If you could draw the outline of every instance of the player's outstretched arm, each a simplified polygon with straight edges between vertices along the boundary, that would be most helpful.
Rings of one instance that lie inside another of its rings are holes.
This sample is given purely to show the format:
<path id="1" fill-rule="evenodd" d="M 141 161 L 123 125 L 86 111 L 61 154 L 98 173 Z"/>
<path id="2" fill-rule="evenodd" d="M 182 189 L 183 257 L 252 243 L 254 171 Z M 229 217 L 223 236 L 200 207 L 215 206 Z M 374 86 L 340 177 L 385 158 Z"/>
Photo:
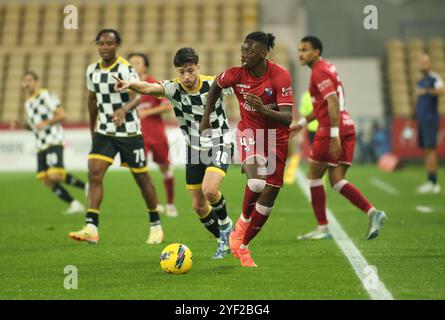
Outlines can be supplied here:
<path id="1" fill-rule="evenodd" d="M 200 123 L 200 132 L 203 133 L 207 130 L 211 128 L 210 121 L 210 116 L 214 109 L 215 105 L 217 101 L 220 97 L 222 92 L 222 88 L 217 84 L 217 81 L 214 81 L 209 91 L 207 96 L 205 108 L 203 116 Z"/>
<path id="2" fill-rule="evenodd" d="M 164 88 L 160 84 L 156 83 L 150 83 L 143 81 L 126 81 L 114 76 L 112 77 L 117 81 L 114 87 L 116 92 L 120 92 L 129 89 L 133 91 L 141 94 L 157 96 L 164 96 Z"/>

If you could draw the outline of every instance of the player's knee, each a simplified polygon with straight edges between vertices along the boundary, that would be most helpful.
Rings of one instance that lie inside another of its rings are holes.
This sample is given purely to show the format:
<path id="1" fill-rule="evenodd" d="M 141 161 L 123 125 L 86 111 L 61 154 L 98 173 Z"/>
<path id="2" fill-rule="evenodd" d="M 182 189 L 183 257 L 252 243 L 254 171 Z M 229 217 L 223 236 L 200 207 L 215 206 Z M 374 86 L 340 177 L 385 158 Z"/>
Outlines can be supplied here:
<path id="1" fill-rule="evenodd" d="M 340 192 L 343 187 L 348 183 L 348 181 L 344 179 L 339 179 L 336 181 L 331 180 L 331 185 L 334 190 L 338 192 Z"/>
<path id="2" fill-rule="evenodd" d="M 213 185 L 205 186 L 203 184 L 202 191 L 204 196 L 209 202 L 213 202 L 217 201 L 220 194 L 218 188 Z"/>
<path id="3" fill-rule="evenodd" d="M 62 174 L 54 173 L 46 175 L 48 180 L 49 180 L 51 184 L 63 182 L 64 178 L 64 175 Z"/>
<path id="4" fill-rule="evenodd" d="M 93 169 L 93 170 L 90 169 L 88 174 L 88 178 L 90 185 L 92 184 L 96 184 L 101 183 L 103 179 L 103 175 L 101 171 Z"/>
<path id="5" fill-rule="evenodd" d="M 203 217 L 205 217 L 209 212 L 209 207 L 206 205 L 202 205 L 198 204 L 193 206 L 194 210 L 200 218 Z"/>
<path id="6" fill-rule="evenodd" d="M 256 193 L 260 193 L 264 190 L 266 182 L 265 180 L 259 179 L 248 179 L 247 182 L 248 186 L 251 191 Z"/>

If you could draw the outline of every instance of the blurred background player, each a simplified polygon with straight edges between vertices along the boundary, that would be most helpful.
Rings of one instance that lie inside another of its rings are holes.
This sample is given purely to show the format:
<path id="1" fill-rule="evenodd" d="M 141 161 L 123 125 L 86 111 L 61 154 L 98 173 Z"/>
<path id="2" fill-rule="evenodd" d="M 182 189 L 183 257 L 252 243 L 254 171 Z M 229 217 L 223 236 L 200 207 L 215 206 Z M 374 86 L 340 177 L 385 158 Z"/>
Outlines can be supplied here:
<path id="1" fill-rule="evenodd" d="M 123 166 L 129 167 L 145 201 L 148 211 L 150 230 L 150 234 L 147 240 L 147 244 L 154 244 L 163 242 L 164 235 L 157 209 L 158 203 L 154 186 L 148 173 L 144 145 L 140 127 L 140 122 L 136 110 L 138 101 L 136 93 L 114 92 L 115 81 L 111 75 L 118 74 L 124 79 L 134 81 L 139 80 L 137 73 L 128 61 L 117 55 L 117 51 L 121 43 L 121 38 L 118 32 L 112 29 L 103 29 L 97 35 L 95 40 L 101 57 L 100 61 L 89 65 L 86 71 L 86 82 L 89 93 L 88 98 L 88 106 L 90 118 L 90 128 L 92 139 L 92 149 L 88 157 L 89 189 L 88 201 L 89 205 L 86 216 L 86 225 L 81 231 L 68 233 L 70 237 L 76 240 L 97 243 L 99 239 L 98 229 L 100 206 L 103 199 L 103 182 L 104 176 L 118 152 Z"/>
<path id="2" fill-rule="evenodd" d="M 296 173 L 300 161 L 301 153 L 305 143 L 305 138 L 307 137 L 310 145 L 312 145 L 318 126 L 318 121 L 315 120 L 308 124 L 305 131 L 304 130 L 305 135 L 302 140 L 298 135 L 296 135 L 294 131 L 290 133 L 289 146 L 290 156 L 288 157 L 288 161 L 285 169 L 284 178 L 284 184 L 294 184 L 296 177 Z M 299 117 L 304 117 L 308 115 L 313 111 L 313 107 L 309 91 L 305 91 L 300 98 L 300 102 L 298 110 Z"/>
<path id="3" fill-rule="evenodd" d="M 437 175 L 438 171 L 437 144 L 437 140 L 440 118 L 438 110 L 439 95 L 445 94 L 445 89 L 443 81 L 439 74 L 432 71 L 430 58 L 428 54 L 423 54 L 420 60 L 420 69 L 422 73 L 422 77 L 417 83 L 415 90 L 416 97 L 417 97 L 415 114 L 416 114 L 418 133 L 418 141 L 419 147 L 423 150 L 425 162 L 425 166 L 427 173 L 427 182 L 419 187 L 417 190 L 418 193 L 438 193 L 442 190 L 439 184 Z"/>
<path id="4" fill-rule="evenodd" d="M 247 35 L 241 47 L 241 58 L 242 66 L 229 68 L 218 76 L 211 88 L 208 96 L 205 113 L 201 123 L 201 130 L 203 134 L 210 126 L 210 114 L 214 109 L 215 103 L 220 96 L 223 88 L 233 88 L 240 105 L 241 120 L 238 124 L 236 139 L 238 148 L 242 163 L 242 171 L 247 177 L 247 183 L 242 208 L 242 213 L 236 224 L 234 231 L 230 234 L 230 246 L 235 257 L 239 258 L 242 266 L 247 267 L 257 267 L 251 256 L 248 246 L 251 240 L 258 234 L 270 215 L 283 182 L 284 169 L 288 152 L 289 126 L 292 121 L 293 94 L 289 72 L 279 65 L 267 59 L 268 52 L 275 46 L 275 36 L 269 33 L 259 32 L 254 32 Z M 275 166 L 274 172 L 268 174 L 266 169 L 271 166 Z M 273 142 L 268 139 L 270 133 L 276 135 Z"/>
<path id="5" fill-rule="evenodd" d="M 318 225 L 316 230 L 297 238 L 301 240 L 308 239 L 324 239 L 331 238 L 328 228 L 328 222 L 326 216 L 326 197 L 322 179 L 325 172 L 329 172 L 331 186 L 358 208 L 368 215 L 369 221 L 369 226 L 366 239 L 373 239 L 378 236 L 381 226 L 386 219 L 385 213 L 374 208 L 355 186 L 345 179 L 347 171 L 352 164 L 355 144 L 356 143 L 355 128 L 353 121 L 345 107 L 344 90 L 334 65 L 321 58 L 323 47 L 321 42 L 317 37 L 307 36 L 302 39 L 298 48 L 299 58 L 302 65 L 307 65 L 312 71 L 309 90 L 314 102 L 314 110 L 307 116 L 299 121 L 292 129 L 298 131 L 315 119 L 320 123 L 312 146 L 309 158 L 310 162 L 308 176 L 310 187 L 312 206 L 317 219 Z"/>
<path id="6" fill-rule="evenodd" d="M 165 127 L 161 114 L 167 112 L 173 109 L 168 99 L 164 98 L 158 98 L 151 95 L 140 95 L 140 104 L 137 109 L 138 115 L 140 119 L 144 143 L 147 154 L 151 152 L 153 156 L 153 160 L 157 163 L 164 177 L 164 184 L 167 197 L 167 201 L 165 210 L 168 217 L 176 217 L 178 213 L 174 203 L 174 178 L 172 170 L 170 169 L 169 152 L 169 146 L 167 137 L 165 133 Z M 157 83 L 158 81 L 148 74 L 150 62 L 147 56 L 143 53 L 131 53 L 128 57 L 130 63 L 138 74 L 140 79 L 149 83 Z M 159 209 L 163 210 L 162 205 Z"/>
<path id="7" fill-rule="evenodd" d="M 24 105 L 28 122 L 25 126 L 16 121 L 11 122 L 11 129 L 19 128 L 30 129 L 34 134 L 36 139 L 37 157 L 37 178 L 50 188 L 55 195 L 70 206 L 64 213 L 71 214 L 84 212 L 84 207 L 79 201 L 74 199 L 66 189 L 60 184 L 63 183 L 76 187 L 83 190 L 87 195 L 88 187 L 84 182 L 66 171 L 64 167 L 64 161 L 63 156 L 64 150 L 63 141 L 64 137 L 63 130 L 61 123 L 64 119 L 65 115 L 59 99 L 55 94 L 47 89 L 40 88 L 39 77 L 34 71 L 28 71 L 24 74 L 22 85 L 27 95 L 27 99 Z"/>
<path id="8" fill-rule="evenodd" d="M 213 134 L 211 139 L 201 139 L 199 132 L 199 123 L 203 115 L 208 91 L 215 80 L 215 76 L 205 76 L 200 74 L 199 56 L 193 48 L 181 48 L 176 53 L 173 61 L 178 77 L 172 81 L 166 80 L 160 83 L 122 81 L 118 79 L 116 90 L 122 91 L 128 88 L 142 94 L 168 98 L 173 104 L 176 117 L 186 142 L 187 148 L 186 177 L 187 190 L 191 191 L 193 208 L 200 218 L 201 223 L 214 235 L 218 242 L 217 250 L 213 257 L 215 259 L 220 259 L 230 252 L 229 243 L 229 237 L 233 224 L 227 213 L 225 198 L 220 191 L 220 187 L 225 176 L 233 155 L 233 145 L 229 129 L 228 121 L 222 97 L 218 99 L 217 106 L 210 116 L 212 124 Z M 226 90 L 225 94 L 232 94 L 231 90 Z"/>

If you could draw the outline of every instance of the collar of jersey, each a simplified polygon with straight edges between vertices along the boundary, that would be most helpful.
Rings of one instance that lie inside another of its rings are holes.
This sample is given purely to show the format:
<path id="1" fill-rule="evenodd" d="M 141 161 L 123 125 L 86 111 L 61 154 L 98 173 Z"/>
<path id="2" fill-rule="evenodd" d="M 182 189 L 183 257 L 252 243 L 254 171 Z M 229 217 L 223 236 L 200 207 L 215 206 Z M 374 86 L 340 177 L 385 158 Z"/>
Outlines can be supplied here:
<path id="1" fill-rule="evenodd" d="M 26 100 L 30 100 L 35 98 L 41 94 L 42 93 L 48 90 L 44 88 L 40 88 L 42 89 L 37 90 L 37 92 L 35 93 Z"/>
<path id="2" fill-rule="evenodd" d="M 176 78 L 176 80 L 186 92 L 190 94 L 199 93 L 202 87 L 203 83 L 203 76 L 201 75 L 199 75 L 199 85 L 197 89 L 195 90 L 188 90 L 179 79 L 180 78 Z"/>
<path id="3" fill-rule="evenodd" d="M 102 60 L 99 61 L 100 65 L 100 69 L 103 70 L 110 70 L 116 66 L 120 61 L 121 63 L 122 57 L 120 56 L 118 56 L 115 62 L 111 65 L 107 67 L 103 67 L 102 62 L 104 61 Z"/>

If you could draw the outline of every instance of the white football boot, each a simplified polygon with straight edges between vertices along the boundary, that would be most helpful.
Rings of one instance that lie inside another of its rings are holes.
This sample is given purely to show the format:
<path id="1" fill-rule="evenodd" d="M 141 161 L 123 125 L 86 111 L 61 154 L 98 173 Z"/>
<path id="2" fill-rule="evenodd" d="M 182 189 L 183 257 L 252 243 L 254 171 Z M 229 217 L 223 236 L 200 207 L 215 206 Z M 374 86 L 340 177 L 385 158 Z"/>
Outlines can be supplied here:
<path id="1" fill-rule="evenodd" d="M 64 213 L 70 215 L 80 213 L 84 213 L 85 211 L 85 209 L 83 205 L 77 200 L 73 200 L 67 210 L 64 211 Z"/>

